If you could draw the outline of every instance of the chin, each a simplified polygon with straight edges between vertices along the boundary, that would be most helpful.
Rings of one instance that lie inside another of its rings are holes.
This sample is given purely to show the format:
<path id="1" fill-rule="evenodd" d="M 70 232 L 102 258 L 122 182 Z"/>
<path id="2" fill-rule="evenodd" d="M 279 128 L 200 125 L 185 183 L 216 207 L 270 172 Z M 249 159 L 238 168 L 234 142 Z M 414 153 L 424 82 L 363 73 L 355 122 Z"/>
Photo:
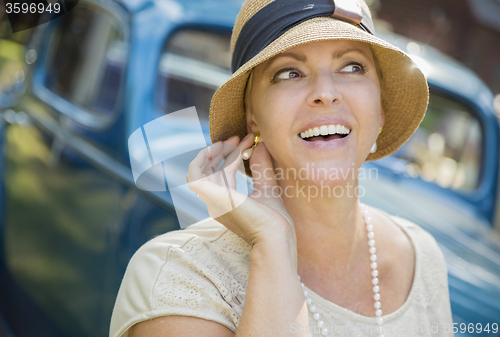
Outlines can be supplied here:
<path id="1" fill-rule="evenodd" d="M 348 182 L 355 182 L 357 166 L 355 160 L 330 160 L 323 162 L 312 162 L 302 163 L 300 167 L 297 171 L 297 179 L 305 181 L 310 185 L 313 185 L 318 187 L 323 186 L 343 186 Z M 289 176 L 291 176 L 291 172 L 290 170 Z"/>

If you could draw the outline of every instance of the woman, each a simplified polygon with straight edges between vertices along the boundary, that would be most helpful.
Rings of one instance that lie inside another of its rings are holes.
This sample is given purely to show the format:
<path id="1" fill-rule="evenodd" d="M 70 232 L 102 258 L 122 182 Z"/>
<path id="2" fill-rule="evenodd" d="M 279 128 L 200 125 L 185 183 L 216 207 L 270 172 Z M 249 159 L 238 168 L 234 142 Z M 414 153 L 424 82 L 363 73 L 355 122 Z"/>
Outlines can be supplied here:
<path id="1" fill-rule="evenodd" d="M 358 170 L 366 160 L 375 160 L 395 152 L 415 131 L 424 116 L 428 100 L 428 88 L 422 73 L 402 51 L 373 35 L 374 29 L 368 8 L 363 1 L 332 1 L 247 0 L 237 17 L 231 43 L 233 75 L 213 96 L 210 113 L 212 147 L 200 152 L 190 165 L 187 179 L 189 186 L 207 205 L 211 217 L 184 230 L 164 234 L 146 243 L 132 258 L 122 283 L 113 314 L 110 336 L 351 336 L 452 336 L 446 265 L 442 253 L 431 235 L 417 225 L 360 203 L 358 197 Z M 245 172 L 253 178 L 254 190 L 249 197 L 235 191 L 235 175 L 241 158 L 245 159 Z M 231 158 L 217 174 L 214 170 L 229 153 Z"/>

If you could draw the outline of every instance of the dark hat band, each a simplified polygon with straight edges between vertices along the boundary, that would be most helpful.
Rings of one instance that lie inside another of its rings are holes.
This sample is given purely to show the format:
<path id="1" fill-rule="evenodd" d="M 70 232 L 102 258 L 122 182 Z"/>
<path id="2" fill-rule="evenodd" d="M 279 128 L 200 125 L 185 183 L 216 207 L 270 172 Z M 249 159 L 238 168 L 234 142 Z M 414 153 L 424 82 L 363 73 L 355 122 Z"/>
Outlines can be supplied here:
<path id="1" fill-rule="evenodd" d="M 248 20 L 243 27 L 237 39 L 232 58 L 231 67 L 233 73 L 260 52 L 268 45 L 287 31 L 300 23 L 313 18 L 323 16 L 328 16 L 355 24 L 359 24 L 362 29 L 373 35 L 373 28 L 371 23 L 366 22 L 366 13 L 354 13 L 347 8 L 343 8 L 339 5 L 346 0 L 275 0 L 261 9 Z M 357 5 L 356 3 L 351 2 L 350 5 Z"/>

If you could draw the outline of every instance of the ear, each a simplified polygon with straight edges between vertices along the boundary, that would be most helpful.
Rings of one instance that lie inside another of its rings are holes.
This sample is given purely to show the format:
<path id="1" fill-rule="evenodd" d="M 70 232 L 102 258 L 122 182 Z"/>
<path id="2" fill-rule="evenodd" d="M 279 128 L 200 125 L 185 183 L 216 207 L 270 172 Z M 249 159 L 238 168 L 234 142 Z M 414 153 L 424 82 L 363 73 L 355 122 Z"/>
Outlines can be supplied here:
<path id="1" fill-rule="evenodd" d="M 381 123 L 380 125 L 383 129 L 385 122 L 385 113 L 383 108 L 381 105 Z"/>
<path id="2" fill-rule="evenodd" d="M 245 115 L 247 130 L 247 134 L 250 133 L 255 133 L 259 130 L 258 129 L 252 109 L 251 100 L 251 90 L 253 78 L 253 70 L 252 70 L 249 77 L 247 81 L 247 84 L 245 89 L 244 102 Z"/>
<path id="3" fill-rule="evenodd" d="M 245 106 L 246 121 L 247 133 L 256 133 L 258 130 L 258 128 L 254 118 L 254 116 L 250 107 L 249 106 Z"/>

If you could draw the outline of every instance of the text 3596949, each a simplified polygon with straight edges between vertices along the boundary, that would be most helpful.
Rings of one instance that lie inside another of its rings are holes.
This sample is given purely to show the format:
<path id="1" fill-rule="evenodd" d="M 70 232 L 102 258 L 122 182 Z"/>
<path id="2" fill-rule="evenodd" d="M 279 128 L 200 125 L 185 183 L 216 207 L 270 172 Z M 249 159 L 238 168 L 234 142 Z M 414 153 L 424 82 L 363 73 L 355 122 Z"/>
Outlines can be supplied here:
<path id="1" fill-rule="evenodd" d="M 53 3 L 55 4 L 49 3 L 45 4 L 41 2 L 37 3 L 17 2 L 5 2 L 5 8 L 7 15 L 12 13 L 16 14 L 21 13 L 32 13 L 32 14 L 36 13 L 40 14 L 45 13 L 59 13 L 61 9 L 60 3 Z"/>

